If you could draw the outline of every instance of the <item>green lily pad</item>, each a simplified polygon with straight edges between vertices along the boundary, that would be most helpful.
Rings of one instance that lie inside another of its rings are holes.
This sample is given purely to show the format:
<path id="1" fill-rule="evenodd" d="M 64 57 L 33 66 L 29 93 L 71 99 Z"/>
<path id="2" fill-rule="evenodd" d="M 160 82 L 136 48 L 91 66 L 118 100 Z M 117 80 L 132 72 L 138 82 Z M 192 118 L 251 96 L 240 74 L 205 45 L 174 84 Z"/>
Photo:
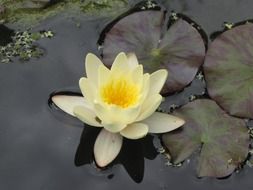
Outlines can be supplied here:
<path id="1" fill-rule="evenodd" d="M 212 43 L 207 53 L 205 62 L 204 67 L 205 77 L 207 81 L 207 86 L 209 94 L 220 106 L 232 115 L 236 116 L 249 118 L 253 118 L 253 37 L 252 39 L 253 31 L 253 24 L 251 23 L 238 26 L 227 31 L 218 36 Z"/>
<path id="2" fill-rule="evenodd" d="M 186 124 L 180 129 L 167 134 L 164 134 L 162 138 L 164 144 L 171 155 L 173 163 L 177 164 L 183 161 L 193 154 L 195 151 L 200 150 L 200 155 L 197 170 L 198 177 L 210 176 L 208 177 L 225 177 L 229 175 L 239 166 L 244 162 L 248 154 L 249 144 L 249 136 L 247 128 L 243 120 L 232 117 L 225 113 L 214 101 L 206 99 L 201 99 L 190 103 L 184 106 L 174 113 L 185 120 Z"/>
<path id="3" fill-rule="evenodd" d="M 112 26 L 109 24 L 101 35 L 102 36 L 99 42 L 103 47 L 103 55 L 104 63 L 110 67 L 116 55 L 120 52 L 135 53 L 140 63 L 144 65 L 145 71 L 150 73 L 162 68 L 168 69 L 169 76 L 163 89 L 162 93 L 172 93 L 181 90 L 190 83 L 193 79 L 204 60 L 205 52 L 205 44 L 201 35 L 195 27 L 185 19 L 181 18 L 174 22 L 170 21 L 169 20 L 170 26 L 168 30 L 167 27 L 168 23 L 165 22 L 166 14 L 165 12 L 156 10 L 148 10 L 144 11 L 135 12 L 124 17 L 118 21 Z"/>

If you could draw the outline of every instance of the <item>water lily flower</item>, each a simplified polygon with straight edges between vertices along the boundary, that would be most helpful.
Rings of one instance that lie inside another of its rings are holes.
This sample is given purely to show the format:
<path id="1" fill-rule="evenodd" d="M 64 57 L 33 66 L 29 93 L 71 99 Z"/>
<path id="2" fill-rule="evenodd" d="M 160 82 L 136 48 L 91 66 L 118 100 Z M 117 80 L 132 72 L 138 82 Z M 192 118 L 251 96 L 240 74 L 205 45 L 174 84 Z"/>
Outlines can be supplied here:
<path id="1" fill-rule="evenodd" d="M 139 139 L 144 137 L 149 133 L 163 133 L 171 131 L 183 125 L 185 121 L 170 114 L 155 112 L 162 100 L 160 92 L 167 78 L 167 70 L 161 69 L 151 74 L 143 73 L 143 66 L 139 64 L 135 55 L 131 54 L 119 53 L 113 63 L 110 70 L 93 54 L 87 54 L 85 62 L 86 76 L 80 79 L 79 84 L 83 97 L 77 96 L 73 96 L 59 95 L 52 98 L 53 102 L 64 111 L 79 119 L 83 122 L 91 126 L 98 127 L 102 129 L 97 138 L 94 147 L 94 154 L 96 162 L 100 167 L 104 167 L 113 161 L 119 153 L 122 146 L 123 137 L 130 139 Z"/>

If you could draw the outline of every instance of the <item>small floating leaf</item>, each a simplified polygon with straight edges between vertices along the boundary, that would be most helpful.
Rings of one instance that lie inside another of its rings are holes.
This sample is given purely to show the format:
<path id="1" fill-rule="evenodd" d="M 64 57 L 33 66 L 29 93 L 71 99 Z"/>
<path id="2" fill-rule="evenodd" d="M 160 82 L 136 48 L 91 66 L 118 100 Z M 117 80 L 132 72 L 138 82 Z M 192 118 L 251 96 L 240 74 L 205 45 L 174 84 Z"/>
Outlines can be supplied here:
<path id="1" fill-rule="evenodd" d="M 207 85 L 208 91 L 211 97 L 228 112 L 232 115 L 249 118 L 253 118 L 253 37 L 252 39 L 253 31 L 253 23 L 246 23 L 248 24 L 241 25 L 227 31 L 218 36 L 212 43 L 207 53 L 206 59 L 204 65 L 205 77 L 207 81 Z"/>
<path id="2" fill-rule="evenodd" d="M 161 68 L 165 68 L 169 71 L 169 75 L 166 84 L 163 89 L 162 93 L 172 93 L 181 90 L 193 80 L 197 72 L 199 67 L 203 62 L 205 54 L 205 45 L 200 33 L 191 24 L 184 20 L 180 19 L 170 26 L 170 28 L 163 33 L 163 27 L 167 26 L 165 22 L 165 12 L 161 11 L 150 10 L 146 11 L 142 11 L 131 14 L 123 18 L 114 24 L 105 35 L 104 39 L 99 40 L 104 42 L 103 47 L 103 54 L 104 62 L 109 66 L 111 66 L 114 57 L 121 51 L 129 53 L 134 52 L 137 56 L 140 63 L 144 65 L 145 71 L 149 73 Z"/>
<path id="3" fill-rule="evenodd" d="M 248 154 L 249 144 L 249 137 L 247 128 L 243 120 L 229 116 L 212 100 L 202 99 L 190 103 L 176 111 L 175 115 L 185 119 L 186 123 L 184 126 L 177 130 L 164 135 L 162 139 L 165 145 L 168 149 L 174 164 L 177 164 L 187 159 L 190 155 L 201 147 L 198 167 L 197 172 L 199 177 L 209 176 L 212 177 L 225 177 L 231 174 L 246 158 Z"/>

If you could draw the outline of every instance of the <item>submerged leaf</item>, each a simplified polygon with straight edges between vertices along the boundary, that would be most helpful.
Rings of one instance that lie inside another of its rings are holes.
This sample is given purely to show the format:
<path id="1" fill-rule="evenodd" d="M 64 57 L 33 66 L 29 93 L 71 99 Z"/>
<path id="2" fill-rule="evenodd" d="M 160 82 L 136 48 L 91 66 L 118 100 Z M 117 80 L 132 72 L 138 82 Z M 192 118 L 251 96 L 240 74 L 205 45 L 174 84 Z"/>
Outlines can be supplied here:
<path id="1" fill-rule="evenodd" d="M 129 53 L 134 52 L 137 56 L 140 63 L 144 65 L 145 71 L 149 73 L 161 68 L 165 68 L 169 71 L 169 75 L 166 84 L 163 89 L 162 93 L 172 93 L 182 89 L 192 81 L 197 72 L 199 67 L 203 62 L 205 54 L 205 45 L 200 33 L 189 23 L 182 19 L 180 19 L 170 26 L 170 28 L 163 33 L 163 29 L 166 25 L 165 20 L 165 12 L 159 11 L 150 10 L 146 11 L 136 12 L 127 16 L 116 22 L 105 35 L 103 46 L 103 56 L 105 63 L 109 66 L 111 66 L 114 57 L 121 51 Z"/>
<path id="2" fill-rule="evenodd" d="M 176 111 L 175 115 L 185 119 L 186 124 L 178 130 L 172 132 L 164 135 L 162 139 L 165 145 L 168 149 L 172 157 L 172 161 L 177 164 L 187 159 L 190 155 L 201 147 L 199 162 L 197 172 L 199 177 L 209 176 L 212 177 L 225 177 L 231 174 L 247 157 L 249 145 L 249 137 L 247 129 L 243 120 L 229 116 L 222 110 L 218 106 L 213 100 L 202 99 L 190 103 Z"/>
<path id="3" fill-rule="evenodd" d="M 247 24 L 241 25 L 234 28 L 225 32 L 217 37 L 212 43 L 207 53 L 206 59 L 204 65 L 205 77 L 207 81 L 207 85 L 208 91 L 211 97 L 228 112 L 232 115 L 249 118 L 253 118 L 253 37 L 253 26 L 252 22 Z"/>

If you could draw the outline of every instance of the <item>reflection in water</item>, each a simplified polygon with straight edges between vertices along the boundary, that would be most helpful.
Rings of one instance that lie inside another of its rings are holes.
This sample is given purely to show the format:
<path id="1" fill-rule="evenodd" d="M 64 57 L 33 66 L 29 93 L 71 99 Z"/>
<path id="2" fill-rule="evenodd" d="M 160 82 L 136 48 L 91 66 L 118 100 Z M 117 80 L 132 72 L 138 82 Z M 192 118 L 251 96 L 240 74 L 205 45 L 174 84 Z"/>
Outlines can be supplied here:
<path id="1" fill-rule="evenodd" d="M 14 35 L 14 31 L 8 28 L 2 24 L 0 24 L 0 46 L 4 46 L 11 42 L 12 40 L 12 38 L 10 38 Z"/>
<path id="2" fill-rule="evenodd" d="M 109 167 L 115 164 L 122 164 L 125 169 L 131 178 L 137 183 L 142 182 L 144 175 L 144 158 L 151 159 L 149 160 L 155 159 L 158 153 L 157 153 L 156 149 L 153 144 L 153 136 L 148 135 L 148 136 L 142 139 L 138 140 L 132 140 L 124 139 L 123 146 L 120 153 L 117 158 L 113 163 L 109 165 Z M 75 165 L 80 166 L 92 163 L 94 159 L 93 152 L 93 147 L 95 143 L 96 138 L 101 129 L 100 128 L 92 127 L 85 125 L 83 132 L 81 136 L 80 143 L 77 149 L 75 157 Z"/>
<path id="3" fill-rule="evenodd" d="M 154 146 L 153 143 L 153 136 L 149 135 L 148 136 L 142 139 L 138 140 L 132 140 L 124 139 L 124 141 L 122 149 L 118 159 L 119 163 L 123 165 L 126 170 L 131 178 L 137 183 L 139 183 L 143 180 L 144 174 L 144 158 L 146 158 L 152 160 L 157 156 L 157 151 Z"/>
<path id="4" fill-rule="evenodd" d="M 93 147 L 95 143 L 96 138 L 99 133 L 101 129 L 99 128 L 93 127 L 86 125 L 85 126 L 82 133 L 79 145 L 76 152 L 75 159 L 75 164 L 76 166 L 80 166 L 92 163 L 94 159 L 93 154 Z"/>

